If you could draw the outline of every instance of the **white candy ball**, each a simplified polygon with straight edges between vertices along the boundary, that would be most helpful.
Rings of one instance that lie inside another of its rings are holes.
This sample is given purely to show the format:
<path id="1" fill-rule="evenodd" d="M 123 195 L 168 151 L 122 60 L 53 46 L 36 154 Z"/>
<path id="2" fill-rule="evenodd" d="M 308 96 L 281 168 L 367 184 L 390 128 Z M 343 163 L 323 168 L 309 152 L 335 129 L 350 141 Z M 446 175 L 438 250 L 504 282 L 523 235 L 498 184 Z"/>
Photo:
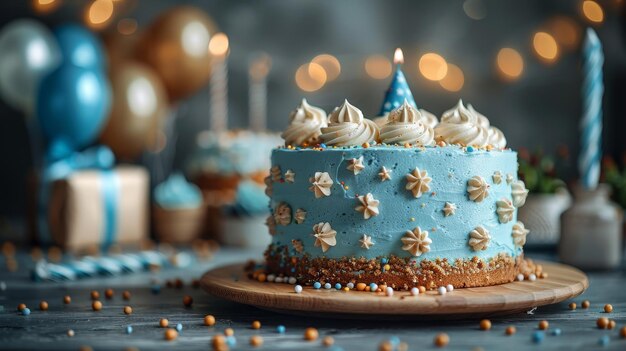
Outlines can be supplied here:
<path id="1" fill-rule="evenodd" d="M 528 279 L 531 281 L 535 281 L 537 278 L 535 274 L 533 273 L 530 274 Z"/>
<path id="2" fill-rule="evenodd" d="M 455 289 L 454 288 L 452 284 L 448 284 L 446 287 L 447 292 L 451 292 Z"/>
<path id="3" fill-rule="evenodd" d="M 387 287 L 386 290 L 386 295 L 390 297 L 393 296 L 394 292 L 393 288 L 391 287 Z"/>
<path id="4" fill-rule="evenodd" d="M 419 289 L 416 287 L 412 287 L 414 288 L 411 288 L 410 292 L 412 296 L 416 296 L 419 295 Z"/>
<path id="5" fill-rule="evenodd" d="M 447 293 L 446 287 L 442 286 L 441 285 L 438 289 L 438 293 L 441 295 L 443 295 Z"/>
<path id="6" fill-rule="evenodd" d="M 277 283 L 282 283 L 283 281 L 283 277 L 275 277 L 275 278 L 274 282 Z"/>
<path id="7" fill-rule="evenodd" d="M 351 283 L 347 283 L 346 285 L 349 289 L 353 289 L 354 287 L 354 283 L 350 282 Z"/>
<path id="8" fill-rule="evenodd" d="M 300 285 L 295 285 L 294 290 L 297 294 L 300 294 L 303 290 L 302 286 Z"/>
<path id="9" fill-rule="evenodd" d="M 276 277 L 274 274 L 269 274 L 266 279 L 267 279 L 268 282 L 272 282 L 275 281 Z"/>
<path id="10" fill-rule="evenodd" d="M 520 273 L 520 275 L 519 273 L 516 277 L 517 281 L 523 281 L 524 279 L 524 275 Z"/>
<path id="11" fill-rule="evenodd" d="M 288 283 L 291 284 L 295 284 L 297 283 L 297 279 L 295 277 L 291 277 L 288 279 Z"/>

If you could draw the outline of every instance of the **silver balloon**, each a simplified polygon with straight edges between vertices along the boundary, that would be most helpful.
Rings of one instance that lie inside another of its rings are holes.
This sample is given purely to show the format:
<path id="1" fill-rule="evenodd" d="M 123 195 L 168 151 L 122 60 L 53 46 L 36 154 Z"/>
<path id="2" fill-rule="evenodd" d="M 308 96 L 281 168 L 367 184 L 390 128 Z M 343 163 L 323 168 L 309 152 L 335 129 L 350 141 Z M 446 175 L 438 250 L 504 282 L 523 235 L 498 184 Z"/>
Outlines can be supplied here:
<path id="1" fill-rule="evenodd" d="M 44 26 L 36 21 L 28 19 L 20 19 L 9 23 L 0 30 L 0 95 L 5 102 L 29 115 L 31 114 L 34 108 L 34 101 L 38 84 L 41 77 L 60 63 L 61 56 L 54 35 Z"/>

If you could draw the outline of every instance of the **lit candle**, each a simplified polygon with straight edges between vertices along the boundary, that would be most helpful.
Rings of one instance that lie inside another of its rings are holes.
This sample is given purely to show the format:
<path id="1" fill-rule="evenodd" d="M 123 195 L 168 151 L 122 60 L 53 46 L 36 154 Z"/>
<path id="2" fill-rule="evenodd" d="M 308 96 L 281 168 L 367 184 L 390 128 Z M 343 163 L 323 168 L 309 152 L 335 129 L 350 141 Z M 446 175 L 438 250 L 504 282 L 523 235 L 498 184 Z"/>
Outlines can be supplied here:
<path id="1" fill-rule="evenodd" d="M 212 56 L 211 64 L 210 93 L 210 115 L 211 129 L 215 132 L 221 132 L 227 130 L 228 126 L 227 122 L 228 110 L 228 67 L 229 41 L 227 36 L 223 33 L 217 33 L 211 38 L 208 49 Z"/>
<path id="2" fill-rule="evenodd" d="M 586 34 L 583 50 L 583 74 L 584 74 L 582 87 L 583 115 L 580 126 L 582 134 L 581 139 L 581 148 L 579 158 L 579 170 L 583 187 L 588 190 L 592 190 L 596 188 L 598 183 L 600 171 L 602 135 L 602 102 L 604 86 L 603 85 L 603 74 L 602 70 L 604 58 L 600 41 L 593 29 L 588 28 Z"/>
<path id="3" fill-rule="evenodd" d="M 402 105 L 405 99 L 414 107 L 417 108 L 416 104 L 405 77 L 400 66 L 404 63 L 404 57 L 401 48 L 396 48 L 394 55 L 394 64 L 397 66 L 392 80 L 388 90 L 387 91 L 380 111 L 379 116 L 385 116 L 392 110 Z"/>
<path id="4" fill-rule="evenodd" d="M 271 58 L 266 54 L 262 54 L 251 62 L 249 70 L 249 118 L 250 128 L 254 131 L 260 132 L 267 130 L 267 76 L 271 67 Z"/>

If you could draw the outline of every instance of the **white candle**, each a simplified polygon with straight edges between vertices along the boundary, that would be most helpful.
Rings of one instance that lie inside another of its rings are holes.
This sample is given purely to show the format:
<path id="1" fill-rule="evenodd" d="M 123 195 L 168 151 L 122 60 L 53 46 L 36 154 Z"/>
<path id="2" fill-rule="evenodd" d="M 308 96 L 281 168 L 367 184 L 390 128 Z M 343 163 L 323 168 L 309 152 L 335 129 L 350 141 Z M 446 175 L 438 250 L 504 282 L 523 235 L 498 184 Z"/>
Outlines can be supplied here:
<path id="1" fill-rule="evenodd" d="M 262 54 L 251 62 L 249 72 L 249 118 L 250 128 L 254 131 L 259 132 L 267 130 L 267 78 L 271 65 L 271 61 L 268 55 Z"/>
<path id="2" fill-rule="evenodd" d="M 210 95 L 210 114 L 211 130 L 215 132 L 222 132 L 228 129 L 227 117 L 228 115 L 228 64 L 229 44 L 228 37 L 223 33 L 218 33 L 209 41 L 209 51 L 213 57 L 211 62 Z"/>

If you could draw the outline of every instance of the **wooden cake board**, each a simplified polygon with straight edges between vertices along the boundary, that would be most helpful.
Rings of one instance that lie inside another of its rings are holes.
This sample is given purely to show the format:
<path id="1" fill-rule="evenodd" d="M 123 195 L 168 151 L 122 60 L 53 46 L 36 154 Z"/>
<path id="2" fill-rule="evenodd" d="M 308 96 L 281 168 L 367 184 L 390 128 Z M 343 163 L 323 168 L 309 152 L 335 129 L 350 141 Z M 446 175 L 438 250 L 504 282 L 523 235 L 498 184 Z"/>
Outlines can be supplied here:
<path id="1" fill-rule="evenodd" d="M 392 297 L 388 297 L 383 293 L 376 293 L 356 291 L 341 291 L 334 289 L 315 289 L 309 286 L 303 286 L 303 290 L 300 294 L 294 292 L 294 285 L 281 283 L 260 282 L 249 279 L 243 269 L 243 263 L 219 267 L 205 273 L 200 281 L 203 289 L 213 295 L 232 301 L 282 313 L 338 318 L 361 318 L 418 319 L 423 316 L 429 319 L 438 317 L 445 318 L 475 318 L 483 316 L 511 314 L 529 310 L 535 307 L 557 303 L 579 295 L 588 287 L 588 278 L 583 272 L 570 266 L 551 262 L 536 262 L 541 264 L 548 277 L 534 281 L 517 281 L 507 284 L 485 287 L 456 289 L 441 296 L 435 291 L 429 291 L 412 297 L 408 291 L 396 291 Z"/>

